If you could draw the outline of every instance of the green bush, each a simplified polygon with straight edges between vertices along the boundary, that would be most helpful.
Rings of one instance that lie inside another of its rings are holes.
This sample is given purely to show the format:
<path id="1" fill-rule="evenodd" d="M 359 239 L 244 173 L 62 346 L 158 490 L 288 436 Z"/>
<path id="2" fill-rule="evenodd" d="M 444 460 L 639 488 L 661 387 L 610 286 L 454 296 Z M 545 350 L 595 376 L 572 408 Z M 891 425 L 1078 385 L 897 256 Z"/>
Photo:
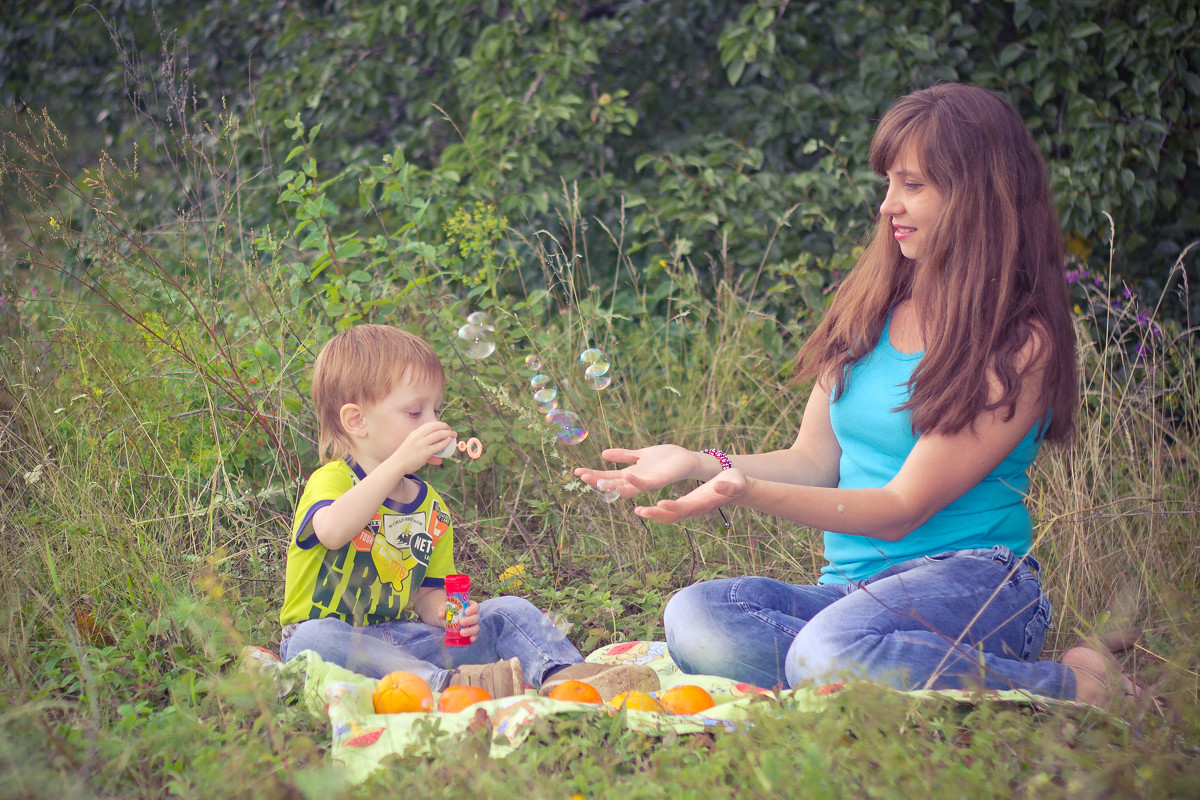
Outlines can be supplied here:
<path id="1" fill-rule="evenodd" d="M 98 124 L 105 146 L 122 153 L 137 145 L 144 169 L 173 170 L 165 148 L 172 137 L 200 136 L 224 114 L 237 118 L 243 131 L 231 156 L 253 183 L 280 171 L 291 144 L 284 124 L 292 119 L 324 132 L 310 154 L 326 171 L 367 170 L 394 153 L 447 191 L 426 210 L 427 237 L 435 241 L 455 209 L 489 203 L 528 236 L 541 227 L 567 186 L 578 185 L 582 217 L 614 228 L 624 212 L 628 238 L 654 250 L 651 261 L 684 245 L 707 272 L 742 271 L 810 256 L 833 275 L 846 266 L 879 198 L 864 156 L 873 123 L 900 94 L 935 80 L 969 80 L 1007 95 L 1025 117 L 1046 156 L 1072 248 L 1085 258 L 1106 249 L 1110 214 L 1124 255 L 1117 264 L 1125 278 L 1156 294 L 1162 283 L 1152 267 L 1200 236 L 1200 201 L 1186 188 L 1199 180 L 1200 44 L 1194 34 L 1197 9 L 1185 0 L 1146 5 L 1119 0 L 1014 0 L 960 7 L 945 0 L 919 0 L 901 7 L 851 0 L 817 3 L 759 0 L 733 8 L 713 2 L 604 3 L 394 0 L 369 5 L 339 2 L 207 4 L 121 0 L 100 13 L 43 0 L 0 23 L 0 101 L 52 107 L 72 142 L 68 151 L 85 160 Z M 328 197 L 343 214 L 358 202 L 348 182 Z M 242 210 L 255 225 L 280 220 L 266 203 Z M 24 65 L 41 61 L 56 80 L 42 83 Z M 528 270 L 536 257 L 525 250 L 516 266 Z M 403 217 L 384 208 L 385 228 Z M 605 236 L 594 226 L 585 233 L 593 244 Z M 202 193 L 183 172 L 184 191 Z"/>

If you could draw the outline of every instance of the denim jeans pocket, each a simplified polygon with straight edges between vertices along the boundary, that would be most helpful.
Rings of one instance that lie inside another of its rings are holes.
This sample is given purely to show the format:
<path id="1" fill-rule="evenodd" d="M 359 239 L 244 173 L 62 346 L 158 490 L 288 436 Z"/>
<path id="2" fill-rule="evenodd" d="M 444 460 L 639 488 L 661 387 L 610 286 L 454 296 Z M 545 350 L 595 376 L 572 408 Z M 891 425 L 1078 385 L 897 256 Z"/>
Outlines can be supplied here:
<path id="1" fill-rule="evenodd" d="M 1025 627 L 1024 647 L 1020 657 L 1024 662 L 1032 662 L 1037 660 L 1044 645 L 1048 630 L 1052 624 L 1052 612 L 1050 600 L 1039 588 L 1037 600 L 1033 613 Z"/>

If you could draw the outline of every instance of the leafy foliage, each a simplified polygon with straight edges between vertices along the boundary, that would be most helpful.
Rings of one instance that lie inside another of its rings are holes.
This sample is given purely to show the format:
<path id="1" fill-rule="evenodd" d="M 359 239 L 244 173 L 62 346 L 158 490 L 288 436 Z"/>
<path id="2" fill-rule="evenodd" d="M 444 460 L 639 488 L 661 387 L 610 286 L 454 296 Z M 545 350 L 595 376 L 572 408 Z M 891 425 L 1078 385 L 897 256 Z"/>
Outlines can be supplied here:
<path id="1" fill-rule="evenodd" d="M 121 0 L 100 14 L 42 0 L 0 25 L 5 42 L 0 67 L 8 76 L 0 100 L 69 110 L 71 132 L 101 123 L 109 148 L 140 146 L 143 160 L 163 158 L 154 137 L 185 135 L 187 118 L 162 102 L 176 92 L 191 115 L 234 113 L 253 135 L 243 137 L 236 157 L 243 164 L 286 157 L 288 120 L 325 131 L 310 155 L 327 170 L 368 169 L 387 153 L 424 171 L 449 191 L 426 211 L 432 238 L 455 209 L 488 203 L 529 234 L 568 185 L 579 184 L 582 216 L 612 227 L 627 209 L 630 238 L 666 254 L 682 242 L 702 262 L 742 270 L 812 255 L 825 271 L 845 267 L 878 199 L 865 157 L 872 124 L 900 93 L 941 79 L 973 82 L 1006 94 L 1027 120 L 1049 162 L 1065 225 L 1081 254 L 1100 249 L 1109 236 L 1107 211 L 1129 259 L 1120 265 L 1131 281 L 1162 289 L 1149 264 L 1179 251 L 1200 233 L 1200 201 L 1186 187 L 1200 180 L 1197 111 L 1200 106 L 1200 53 L 1194 4 L 1181 0 L 1146 5 L 1120 0 L 1011 0 L 962 8 L 945 0 L 920 0 L 899 8 L 854 0 L 819 3 L 755 0 L 734 10 L 714 2 L 557 3 L 550 0 L 388 0 L 368 6 L 331 0 L 288 3 L 248 0 L 233 5 Z M 24 65 L 40 61 L 61 80 L 40 84 Z M 114 52 L 109 35 L 136 71 L 99 55 Z M 352 208 L 348 186 L 329 198 L 338 209 Z"/>

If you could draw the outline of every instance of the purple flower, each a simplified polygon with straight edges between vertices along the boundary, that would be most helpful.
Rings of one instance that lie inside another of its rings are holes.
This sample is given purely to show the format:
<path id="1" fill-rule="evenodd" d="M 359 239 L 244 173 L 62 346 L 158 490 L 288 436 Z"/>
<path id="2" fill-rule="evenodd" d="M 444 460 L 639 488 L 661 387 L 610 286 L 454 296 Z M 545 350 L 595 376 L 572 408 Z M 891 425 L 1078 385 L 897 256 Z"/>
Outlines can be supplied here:
<path id="1" fill-rule="evenodd" d="M 1136 360 L 1141 361 L 1148 352 L 1148 350 L 1145 345 L 1139 342 L 1136 347 Z"/>
<path id="2" fill-rule="evenodd" d="M 1135 317 L 1135 320 L 1138 325 L 1144 327 L 1149 326 L 1151 322 L 1150 317 L 1146 314 L 1142 312 L 1138 312 Z"/>
<path id="3" fill-rule="evenodd" d="M 1133 295 L 1132 291 L 1127 287 L 1129 286 L 1124 286 L 1123 291 L 1123 297 L 1127 300 L 1132 299 Z"/>

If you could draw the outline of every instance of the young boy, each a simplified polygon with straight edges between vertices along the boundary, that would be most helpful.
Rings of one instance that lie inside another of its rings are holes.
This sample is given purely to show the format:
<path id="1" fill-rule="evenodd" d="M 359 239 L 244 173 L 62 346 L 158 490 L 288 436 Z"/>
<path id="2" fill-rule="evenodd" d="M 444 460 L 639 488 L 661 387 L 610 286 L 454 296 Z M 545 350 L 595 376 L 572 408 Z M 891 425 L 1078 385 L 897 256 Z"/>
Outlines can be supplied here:
<path id="1" fill-rule="evenodd" d="M 413 473 L 426 464 L 441 464 L 439 453 L 457 437 L 439 417 L 445 380 L 443 366 L 426 342 L 402 330 L 382 325 L 360 325 L 336 335 L 324 346 L 314 365 L 311 393 L 319 423 L 319 450 L 323 465 L 310 477 L 298 506 L 288 549 L 280 651 L 284 661 L 310 649 L 324 660 L 375 678 L 403 669 L 423 677 L 435 692 L 457 684 L 480 685 L 496 697 L 523 693 L 527 682 L 545 692 L 566 679 L 585 680 L 607 698 L 631 688 L 658 689 L 657 675 L 647 667 L 583 664 L 580 652 L 563 637 L 547 637 L 543 613 L 523 598 L 505 596 L 468 604 L 461 633 L 471 639 L 470 645 L 451 647 L 443 645 L 446 604 L 444 577 L 454 573 L 452 522 L 439 493 Z"/>

